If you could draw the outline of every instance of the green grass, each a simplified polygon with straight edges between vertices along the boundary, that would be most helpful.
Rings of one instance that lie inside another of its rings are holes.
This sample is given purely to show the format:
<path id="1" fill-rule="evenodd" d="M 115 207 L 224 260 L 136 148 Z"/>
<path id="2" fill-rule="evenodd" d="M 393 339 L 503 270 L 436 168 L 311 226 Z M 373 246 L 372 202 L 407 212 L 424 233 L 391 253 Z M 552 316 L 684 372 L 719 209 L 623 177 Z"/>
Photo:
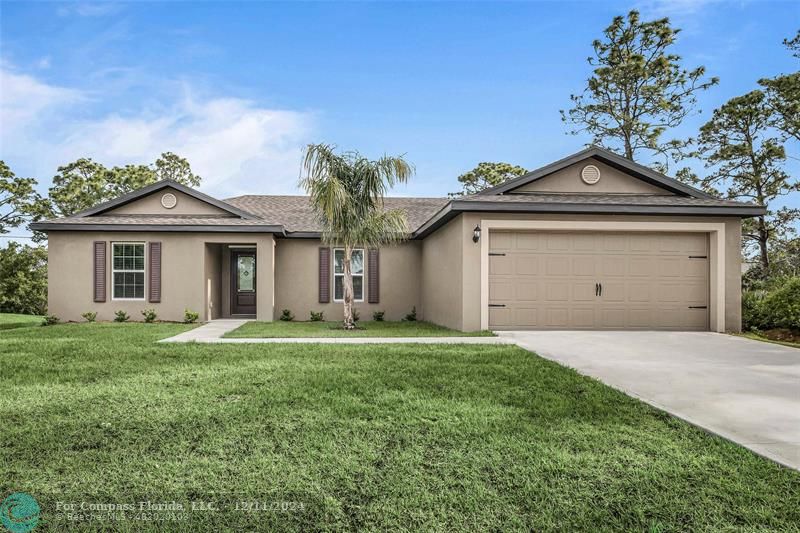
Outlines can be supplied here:
<path id="1" fill-rule="evenodd" d="M 454 330 L 428 322 L 418 321 L 407 322 L 371 321 L 361 321 L 357 323 L 357 329 L 349 331 L 343 330 L 341 322 L 330 322 L 326 321 L 312 322 L 279 321 L 269 322 L 261 322 L 251 321 L 223 336 L 232 338 L 319 337 L 429 337 L 452 336 L 494 336 L 491 331 L 463 332 Z"/>
<path id="2" fill-rule="evenodd" d="M 779 340 L 771 339 L 762 335 L 752 332 L 743 332 L 739 334 L 740 336 L 754 340 L 776 344 L 800 349 L 800 344 L 792 342 Z"/>
<path id="3" fill-rule="evenodd" d="M 21 327 L 40 326 L 44 317 L 36 315 L 29 315 L 5 313 L 0 313 L 0 330 L 12 329 Z"/>
<path id="4" fill-rule="evenodd" d="M 779 466 L 729 442 L 713 436 L 586 377 L 513 346 L 426 345 L 166 345 L 153 342 L 192 327 L 178 324 L 119 324 L 99 323 L 16 329 L 0 332 L 0 495 L 23 490 L 38 499 L 45 524 L 34 531 L 112 529 L 127 531 L 289 531 L 370 529 L 596 531 L 796 531 L 800 522 L 800 473 Z M 219 510 L 191 512 L 183 522 L 129 521 L 65 523 L 55 512 L 56 502 L 134 502 L 213 501 Z M 235 501 L 301 502 L 304 510 L 236 511 Z"/>

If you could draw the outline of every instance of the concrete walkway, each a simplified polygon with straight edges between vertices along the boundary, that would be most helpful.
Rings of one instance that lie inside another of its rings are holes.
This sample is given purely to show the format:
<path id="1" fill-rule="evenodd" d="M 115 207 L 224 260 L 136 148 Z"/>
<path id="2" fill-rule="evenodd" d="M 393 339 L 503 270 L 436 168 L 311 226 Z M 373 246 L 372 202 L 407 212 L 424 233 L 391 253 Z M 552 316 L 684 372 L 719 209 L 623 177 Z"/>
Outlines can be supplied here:
<path id="1" fill-rule="evenodd" d="M 759 454 L 791 468 L 800 469 L 800 349 L 716 333 L 690 332 L 519 331 L 499 333 L 503 337 L 515 340 L 519 346 L 592 377 L 702 428 L 742 445 Z"/>
<path id="2" fill-rule="evenodd" d="M 166 343 L 183 343 L 188 342 L 222 344 L 252 344 L 256 343 L 271 344 L 315 343 L 320 344 L 462 344 L 487 344 L 494 345 L 515 343 L 514 339 L 501 337 L 324 337 L 290 338 L 221 338 L 225 333 L 235 330 L 249 320 L 225 319 L 211 321 L 197 328 L 160 341 Z"/>

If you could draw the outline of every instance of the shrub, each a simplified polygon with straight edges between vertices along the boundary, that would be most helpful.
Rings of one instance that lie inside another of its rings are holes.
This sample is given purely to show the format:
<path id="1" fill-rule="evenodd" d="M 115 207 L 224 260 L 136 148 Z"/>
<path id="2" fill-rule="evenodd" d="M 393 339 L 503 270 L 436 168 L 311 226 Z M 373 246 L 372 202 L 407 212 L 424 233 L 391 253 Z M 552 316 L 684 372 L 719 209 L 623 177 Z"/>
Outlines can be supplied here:
<path id="1" fill-rule="evenodd" d="M 384 319 L 385 311 L 375 311 L 373 314 L 373 320 L 379 322 L 384 321 Z"/>
<path id="2" fill-rule="evenodd" d="M 45 314 L 47 306 L 47 249 L 43 247 L 22 245 L 12 241 L 4 248 L 0 246 L 0 312 L 39 315 Z"/>
<path id="3" fill-rule="evenodd" d="M 764 298 L 767 291 L 759 290 L 752 290 L 750 291 L 743 291 L 742 296 L 742 323 L 743 329 L 748 330 L 761 329 L 768 328 L 767 321 L 764 315 Z"/>
<path id="4" fill-rule="evenodd" d="M 353 308 L 352 312 L 353 322 L 358 322 L 360 319 L 360 315 L 359 311 L 355 308 Z"/>
<path id="5" fill-rule="evenodd" d="M 283 309 L 279 318 L 279 320 L 284 321 L 292 321 L 296 318 L 295 317 L 289 309 Z"/>
<path id="6" fill-rule="evenodd" d="M 187 309 L 184 310 L 184 322 L 187 323 L 196 323 L 199 318 L 199 313 L 191 310 L 187 308 Z"/>
<path id="7" fill-rule="evenodd" d="M 791 277 L 789 278 L 778 278 L 770 280 L 765 289 L 743 291 L 742 298 L 742 312 L 743 328 L 747 330 L 758 329 L 765 330 L 779 328 L 795 330 L 800 330 L 800 277 Z"/>
<path id="8" fill-rule="evenodd" d="M 44 317 L 42 322 L 42 326 L 48 326 L 57 324 L 61 321 L 60 320 L 56 315 L 49 314 Z"/>
<path id="9" fill-rule="evenodd" d="M 114 321 L 117 322 L 124 322 L 128 321 L 130 317 L 129 316 L 126 312 L 122 310 L 119 310 L 115 312 L 115 316 Z"/>
<path id="10" fill-rule="evenodd" d="M 86 312 L 81 315 L 87 322 L 95 322 L 97 316 L 97 312 Z"/>
<path id="11" fill-rule="evenodd" d="M 324 320 L 324 312 L 322 311 L 318 312 L 312 311 L 310 311 L 310 321 L 315 322 Z"/>
<path id="12" fill-rule="evenodd" d="M 157 316 L 156 310 L 151 308 L 149 309 L 145 309 L 141 311 L 141 315 L 142 314 L 144 318 L 144 322 L 148 323 L 152 323 L 156 320 Z"/>
<path id="13" fill-rule="evenodd" d="M 777 288 L 769 292 L 763 300 L 763 312 L 770 327 L 779 328 L 785 328 L 795 330 L 800 330 L 800 277 L 788 278 L 779 283 L 774 284 Z"/>
<path id="14" fill-rule="evenodd" d="M 403 320 L 408 321 L 416 321 L 417 319 L 416 307 L 414 305 L 411 312 L 405 316 Z"/>

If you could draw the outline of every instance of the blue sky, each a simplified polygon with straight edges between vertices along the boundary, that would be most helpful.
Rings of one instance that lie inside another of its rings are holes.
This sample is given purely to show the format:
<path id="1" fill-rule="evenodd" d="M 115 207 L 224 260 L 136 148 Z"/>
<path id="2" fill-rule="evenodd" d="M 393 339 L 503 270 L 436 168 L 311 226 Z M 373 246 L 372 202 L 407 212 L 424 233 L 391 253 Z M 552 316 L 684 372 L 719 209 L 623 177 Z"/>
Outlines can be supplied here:
<path id="1" fill-rule="evenodd" d="M 329 142 L 370 155 L 405 154 L 418 168 L 414 180 L 393 194 L 435 197 L 457 189 L 456 177 L 481 161 L 507 161 L 532 169 L 581 149 L 588 139 L 566 135 L 557 110 L 569 106 L 569 94 L 582 90 L 590 71 L 586 61 L 593 42 L 614 16 L 638 7 L 645 17 L 669 16 L 682 31 L 676 49 L 689 68 L 702 64 L 722 82 L 699 98 L 703 115 L 692 117 L 673 135 L 693 135 L 718 104 L 756 87 L 756 79 L 799 68 L 780 42 L 800 29 L 800 2 L 718 2 L 682 0 L 629 2 L 405 3 L 90 3 L 0 2 L 0 96 L 2 100 L 0 154 L 17 174 L 36 177 L 45 189 L 59 165 L 87 155 L 109 165 L 152 161 L 162 151 L 171 150 L 186 156 L 205 180 L 203 190 L 222 197 L 243 193 L 296 193 L 301 148 L 308 142 Z M 789 169 L 800 172 L 800 147 L 794 145 Z"/>

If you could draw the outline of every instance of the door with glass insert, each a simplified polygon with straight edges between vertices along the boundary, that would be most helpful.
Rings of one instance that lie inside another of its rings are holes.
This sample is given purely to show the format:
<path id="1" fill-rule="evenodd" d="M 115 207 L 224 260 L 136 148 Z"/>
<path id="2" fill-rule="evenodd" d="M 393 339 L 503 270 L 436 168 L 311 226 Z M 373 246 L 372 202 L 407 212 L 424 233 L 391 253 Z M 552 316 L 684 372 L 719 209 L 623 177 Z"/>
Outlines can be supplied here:
<path id="1" fill-rule="evenodd" d="M 231 250 L 231 315 L 256 315 L 256 256 L 255 251 L 249 250 Z"/>

